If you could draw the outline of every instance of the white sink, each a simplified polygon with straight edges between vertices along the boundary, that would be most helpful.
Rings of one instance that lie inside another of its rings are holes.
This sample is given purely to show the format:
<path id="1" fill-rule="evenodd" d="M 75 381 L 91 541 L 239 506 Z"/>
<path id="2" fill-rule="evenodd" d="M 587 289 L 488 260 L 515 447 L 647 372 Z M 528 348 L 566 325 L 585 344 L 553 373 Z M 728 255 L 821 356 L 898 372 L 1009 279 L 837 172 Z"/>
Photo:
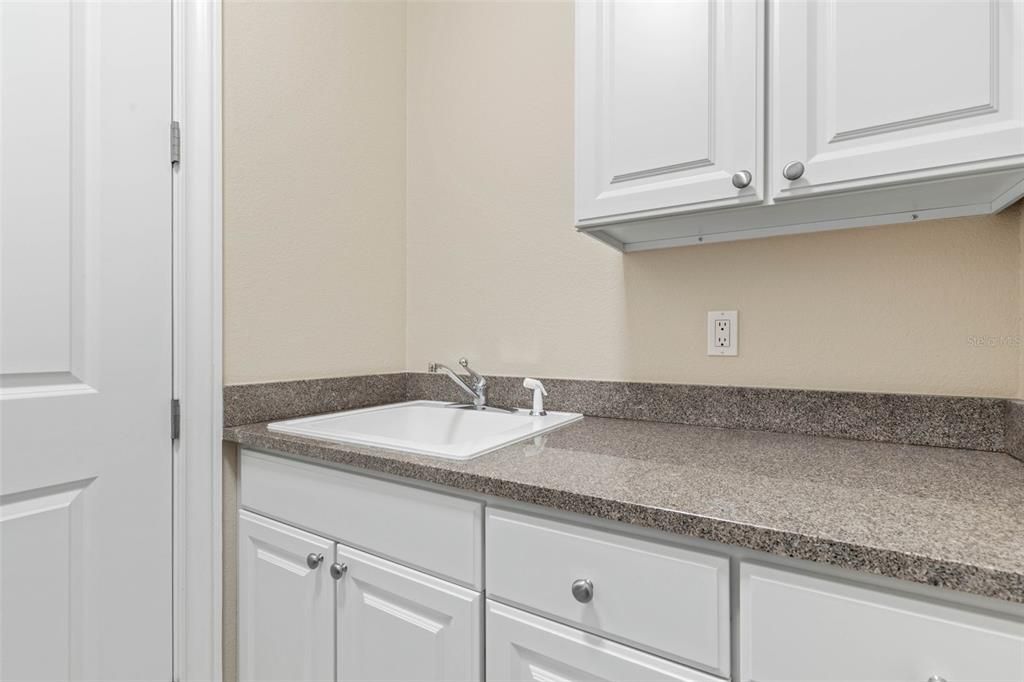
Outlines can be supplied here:
<path id="1" fill-rule="evenodd" d="M 545 416 L 533 417 L 526 409 L 510 413 L 489 409 L 483 411 L 454 407 L 450 403 L 430 401 L 407 402 L 271 423 L 269 430 L 334 441 L 363 445 L 460 460 L 469 459 L 504 446 L 550 431 L 582 418 L 580 413 L 548 412 Z"/>

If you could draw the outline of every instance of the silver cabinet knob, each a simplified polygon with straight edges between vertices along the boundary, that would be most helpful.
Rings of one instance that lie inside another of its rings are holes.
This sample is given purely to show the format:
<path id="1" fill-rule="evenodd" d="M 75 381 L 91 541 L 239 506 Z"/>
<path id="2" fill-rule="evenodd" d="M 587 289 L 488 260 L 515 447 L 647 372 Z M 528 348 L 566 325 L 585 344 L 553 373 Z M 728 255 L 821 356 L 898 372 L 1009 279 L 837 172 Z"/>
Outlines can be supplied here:
<path id="1" fill-rule="evenodd" d="M 934 675 L 929 678 L 927 682 L 947 682 L 947 680 L 943 677 L 936 675 Z"/>
<path id="2" fill-rule="evenodd" d="M 331 564 L 330 569 L 330 574 L 332 578 L 336 580 L 340 580 L 347 572 L 348 568 L 346 564 L 336 562 Z"/>
<path id="3" fill-rule="evenodd" d="M 594 590 L 594 586 L 591 580 L 587 579 L 578 579 L 573 582 L 571 589 L 573 597 L 580 603 L 589 603 L 593 598 Z"/>
<path id="4" fill-rule="evenodd" d="M 804 164 L 798 161 L 791 161 L 784 166 L 783 171 L 783 176 L 790 181 L 798 180 L 804 173 L 805 169 Z"/>
<path id="5" fill-rule="evenodd" d="M 324 559 L 323 554 L 315 553 L 311 553 L 307 555 L 306 560 L 307 566 L 311 569 L 315 569 L 320 566 Z"/>
<path id="6" fill-rule="evenodd" d="M 741 170 L 732 175 L 732 185 L 738 189 L 742 189 L 748 187 L 752 180 L 752 175 L 749 171 Z"/>

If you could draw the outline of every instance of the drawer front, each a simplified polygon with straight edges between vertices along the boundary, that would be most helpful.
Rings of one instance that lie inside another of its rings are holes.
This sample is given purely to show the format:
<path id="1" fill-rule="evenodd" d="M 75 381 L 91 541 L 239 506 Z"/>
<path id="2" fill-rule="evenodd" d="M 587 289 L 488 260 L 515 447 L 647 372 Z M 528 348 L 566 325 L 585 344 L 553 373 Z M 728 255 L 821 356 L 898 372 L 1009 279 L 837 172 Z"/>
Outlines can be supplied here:
<path id="1" fill-rule="evenodd" d="M 241 506 L 311 530 L 364 550 L 477 589 L 482 588 L 482 505 L 473 501 L 276 456 L 243 450 L 241 466 Z"/>
<path id="2" fill-rule="evenodd" d="M 729 670 L 729 566 L 726 558 L 601 531 L 505 511 L 489 510 L 487 518 L 487 547 L 486 558 L 488 594 L 601 634 L 725 676 Z M 574 582 L 588 579 L 593 587 L 592 599 L 580 602 L 573 593 Z"/>
<path id="3" fill-rule="evenodd" d="M 1024 679 L 1024 624 L 920 600 L 753 564 L 741 566 L 741 680 L 763 682 L 924 682 L 934 677 L 950 681 L 1019 682 Z"/>
<path id="4" fill-rule="evenodd" d="M 609 641 L 499 603 L 488 601 L 487 626 L 487 682 L 544 682 L 574 680 L 612 680 L 636 682 L 721 682 L 716 678 L 622 645 Z"/>

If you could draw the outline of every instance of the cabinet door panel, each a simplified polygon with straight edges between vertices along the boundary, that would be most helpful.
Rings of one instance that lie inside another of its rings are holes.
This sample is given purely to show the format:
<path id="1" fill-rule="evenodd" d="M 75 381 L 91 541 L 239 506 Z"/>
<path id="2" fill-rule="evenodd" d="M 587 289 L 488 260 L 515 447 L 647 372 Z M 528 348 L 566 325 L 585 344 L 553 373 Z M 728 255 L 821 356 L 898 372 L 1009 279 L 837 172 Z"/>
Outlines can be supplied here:
<path id="1" fill-rule="evenodd" d="M 335 550 L 333 542 L 242 510 L 239 517 L 239 678 L 244 681 L 256 680 L 325 681 L 334 679 L 334 583 L 326 567 Z M 309 568 L 306 557 L 311 554 L 323 554 L 324 561 L 316 568 Z"/>
<path id="2" fill-rule="evenodd" d="M 338 681 L 343 682 L 379 681 L 384 682 L 419 681 L 460 682 L 480 679 L 481 638 L 481 599 L 479 593 L 339 544 L 337 551 L 337 562 L 348 567 L 338 586 L 338 630 L 337 635 Z"/>
<path id="3" fill-rule="evenodd" d="M 653 2 L 633 0 L 582 0 L 576 4 L 576 202 L 578 224 L 649 214 L 660 214 L 758 201 L 761 197 L 759 163 L 761 100 L 762 3 L 743 0 Z M 751 173 L 750 184 L 741 190 L 732 184 L 732 175 L 740 170 Z"/>
<path id="4" fill-rule="evenodd" d="M 958 0 L 931 4 L 911 1 L 865 2 L 858 0 L 785 0 L 773 4 L 772 51 L 773 152 L 769 171 L 777 199 L 944 176 L 953 172 L 1024 164 L 1024 5 L 1006 0 Z M 794 181 L 783 177 L 783 167 L 793 160 L 804 164 L 804 174 Z"/>
<path id="5" fill-rule="evenodd" d="M 558 682 L 602 680 L 607 681 L 654 682 L 720 682 L 718 679 L 659 658 L 492 601 L 487 602 L 487 679 L 491 682 Z"/>

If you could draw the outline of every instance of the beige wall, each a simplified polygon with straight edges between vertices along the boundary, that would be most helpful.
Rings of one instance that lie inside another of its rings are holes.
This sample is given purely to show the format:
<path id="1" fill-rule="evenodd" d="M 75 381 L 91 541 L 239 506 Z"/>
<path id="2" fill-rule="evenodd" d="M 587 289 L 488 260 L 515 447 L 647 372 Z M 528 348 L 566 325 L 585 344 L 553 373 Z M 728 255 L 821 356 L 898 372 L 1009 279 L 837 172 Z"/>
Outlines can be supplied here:
<path id="1" fill-rule="evenodd" d="M 470 356 L 482 371 L 506 374 L 764 386 L 1008 396 L 1022 392 L 1021 350 L 1012 344 L 976 348 L 969 336 L 1013 336 L 1021 331 L 1021 218 L 1019 206 L 996 216 L 710 245 L 622 256 L 572 231 L 572 12 L 568 2 L 418 2 L 409 4 L 407 31 L 407 257 L 407 366 L 422 371 L 428 361 Z M 734 359 L 706 357 L 706 311 L 717 308 L 740 310 L 740 355 Z"/>
<path id="2" fill-rule="evenodd" d="M 1024 397 L 1024 350 L 1019 345 L 973 346 L 969 337 L 1024 334 L 1024 273 L 1021 266 L 1024 218 L 1018 206 L 997 216 L 720 244 L 622 256 L 572 230 L 572 14 L 568 2 L 364 2 L 266 3 L 229 2 L 225 10 L 225 376 L 229 383 L 425 368 L 426 362 L 469 355 L 483 371 L 506 374 Z M 714 307 L 740 310 L 740 357 L 708 358 L 705 353 L 705 313 Z"/>
<path id="3" fill-rule="evenodd" d="M 224 314 L 225 382 L 235 383 L 400 370 L 404 368 L 405 312 L 405 4 L 394 2 L 231 2 L 224 7 Z"/>

